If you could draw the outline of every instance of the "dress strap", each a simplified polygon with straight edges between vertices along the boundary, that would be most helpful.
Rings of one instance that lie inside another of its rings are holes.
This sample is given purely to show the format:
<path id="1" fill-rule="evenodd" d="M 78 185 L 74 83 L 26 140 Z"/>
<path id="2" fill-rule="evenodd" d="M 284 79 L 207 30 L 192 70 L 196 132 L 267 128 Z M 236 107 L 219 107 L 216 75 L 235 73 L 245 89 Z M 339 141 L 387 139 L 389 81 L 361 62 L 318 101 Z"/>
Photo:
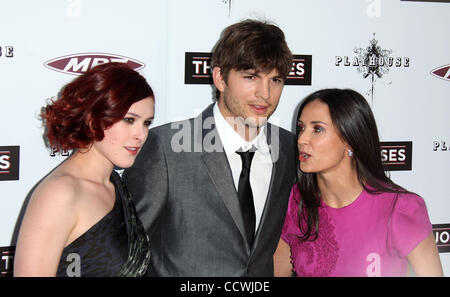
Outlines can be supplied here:
<path id="1" fill-rule="evenodd" d="M 127 226 L 128 240 L 128 257 L 118 274 L 118 276 L 133 277 L 145 275 L 147 269 L 150 261 L 150 245 L 148 236 L 137 214 L 133 200 L 125 184 L 118 175 L 117 177 L 120 180 L 116 183 L 119 185 L 120 197 L 122 201 L 125 222 Z"/>

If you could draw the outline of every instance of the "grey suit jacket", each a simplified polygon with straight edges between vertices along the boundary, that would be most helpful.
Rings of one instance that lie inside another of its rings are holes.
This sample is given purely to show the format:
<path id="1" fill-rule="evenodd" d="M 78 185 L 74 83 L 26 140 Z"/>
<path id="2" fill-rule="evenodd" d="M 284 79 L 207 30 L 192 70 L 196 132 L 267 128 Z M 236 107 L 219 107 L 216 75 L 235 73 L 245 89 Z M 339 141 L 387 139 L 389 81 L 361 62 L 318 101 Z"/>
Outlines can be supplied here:
<path id="1" fill-rule="evenodd" d="M 268 141 L 274 163 L 268 195 L 253 246 L 249 246 L 245 238 L 244 228 L 237 195 L 228 161 L 216 129 L 213 116 L 212 104 L 202 114 L 193 119 L 171 123 L 151 129 L 147 141 L 132 167 L 124 171 L 123 178 L 135 201 L 139 216 L 150 237 L 151 259 L 148 275 L 155 276 L 273 276 L 273 254 L 277 246 L 286 213 L 289 194 L 295 178 L 295 138 L 293 134 L 281 128 L 268 124 Z"/>

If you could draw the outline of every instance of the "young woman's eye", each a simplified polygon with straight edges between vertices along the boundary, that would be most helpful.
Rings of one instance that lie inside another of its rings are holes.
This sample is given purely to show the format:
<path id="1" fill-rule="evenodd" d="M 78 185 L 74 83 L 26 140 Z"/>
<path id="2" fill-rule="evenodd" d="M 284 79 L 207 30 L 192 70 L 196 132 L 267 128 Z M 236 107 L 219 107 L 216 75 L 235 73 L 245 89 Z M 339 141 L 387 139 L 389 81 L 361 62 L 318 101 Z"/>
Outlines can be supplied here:
<path id="1" fill-rule="evenodd" d="M 151 125 L 152 121 L 150 120 L 146 121 L 145 120 L 144 125 L 145 127 L 149 127 Z"/>
<path id="2" fill-rule="evenodd" d="M 297 127 L 299 135 L 300 134 L 302 134 L 303 133 L 305 129 L 304 126 L 299 124 Z"/>
<path id="3" fill-rule="evenodd" d="M 127 117 L 122 120 L 128 123 L 131 124 L 135 123 L 134 122 L 134 118 L 128 117 Z"/>

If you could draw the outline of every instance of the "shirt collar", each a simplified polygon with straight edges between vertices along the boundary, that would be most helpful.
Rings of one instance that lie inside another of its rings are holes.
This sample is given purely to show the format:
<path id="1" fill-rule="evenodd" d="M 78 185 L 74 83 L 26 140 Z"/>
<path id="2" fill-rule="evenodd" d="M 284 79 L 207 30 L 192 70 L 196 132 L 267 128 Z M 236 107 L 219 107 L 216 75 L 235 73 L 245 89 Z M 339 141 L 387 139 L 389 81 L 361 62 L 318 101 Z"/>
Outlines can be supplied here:
<path id="1" fill-rule="evenodd" d="M 216 103 L 213 109 L 214 120 L 215 120 L 217 130 L 222 143 L 226 154 L 229 155 L 235 153 L 238 149 L 242 148 L 243 151 L 247 151 L 253 146 L 260 152 L 265 155 L 270 153 L 267 141 L 266 128 L 266 124 L 261 128 L 257 136 L 250 143 L 245 140 L 231 127 L 223 116 L 218 107 L 218 104 Z"/>

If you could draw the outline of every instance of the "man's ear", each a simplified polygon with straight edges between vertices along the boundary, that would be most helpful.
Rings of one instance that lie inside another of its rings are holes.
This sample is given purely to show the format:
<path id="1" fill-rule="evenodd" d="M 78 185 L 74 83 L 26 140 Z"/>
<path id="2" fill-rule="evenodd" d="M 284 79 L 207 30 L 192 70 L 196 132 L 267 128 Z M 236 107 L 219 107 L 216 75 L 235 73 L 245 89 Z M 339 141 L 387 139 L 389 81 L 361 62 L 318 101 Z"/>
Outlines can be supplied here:
<path id="1" fill-rule="evenodd" d="M 216 88 L 221 92 L 223 92 L 225 88 L 226 83 L 225 82 L 222 75 L 221 68 L 217 67 L 214 67 L 213 70 L 212 75 L 213 73 L 213 81 Z"/>

